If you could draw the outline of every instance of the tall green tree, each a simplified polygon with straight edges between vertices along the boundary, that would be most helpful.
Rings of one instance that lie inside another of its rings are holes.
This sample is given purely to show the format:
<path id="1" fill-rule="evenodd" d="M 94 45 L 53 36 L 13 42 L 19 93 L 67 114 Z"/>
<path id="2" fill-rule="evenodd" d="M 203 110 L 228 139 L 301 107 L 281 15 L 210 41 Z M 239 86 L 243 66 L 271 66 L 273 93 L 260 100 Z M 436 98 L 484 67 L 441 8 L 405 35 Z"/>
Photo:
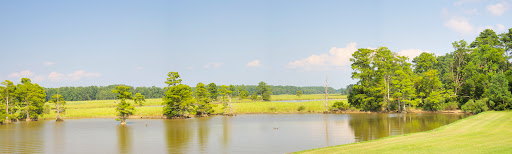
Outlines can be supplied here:
<path id="1" fill-rule="evenodd" d="M 63 95 L 55 94 L 57 95 L 52 96 L 52 98 L 49 102 L 49 103 L 53 103 L 55 105 L 56 113 L 56 121 L 63 121 L 63 120 L 60 116 L 60 112 L 64 110 L 64 106 L 66 103 L 66 102 L 62 96 Z"/>
<path id="2" fill-rule="evenodd" d="M 169 84 L 166 88 L 165 96 L 162 98 L 164 106 L 163 110 L 163 114 L 169 118 L 187 118 L 190 113 L 192 107 L 195 100 L 193 96 L 192 88 L 186 85 L 181 84 L 181 80 L 177 72 L 169 72 L 167 80 L 172 82 L 165 82 Z"/>
<path id="3" fill-rule="evenodd" d="M 407 62 L 408 58 L 404 56 L 398 56 L 396 60 L 397 60 L 397 66 L 395 70 L 395 74 L 393 77 L 393 83 L 392 83 L 394 91 L 393 96 L 394 99 L 395 97 L 398 103 L 398 107 L 399 111 L 405 111 L 406 109 L 406 104 L 410 104 L 411 105 L 415 97 L 414 81 L 413 76 L 414 75 L 411 68 L 411 64 Z"/>
<path id="4" fill-rule="evenodd" d="M 3 81 L 5 82 L 0 83 L 6 87 L 2 87 L 2 90 L 0 90 L 1 94 L 2 95 L 0 95 L 3 101 L 5 102 L 6 122 L 10 122 L 9 114 L 11 114 L 12 115 L 14 104 L 13 100 L 15 99 L 16 95 L 15 96 L 16 86 L 11 81 L 7 80 Z M 11 108 L 11 111 L 8 109 Z"/>
<path id="5" fill-rule="evenodd" d="M 18 99 L 26 114 L 26 121 L 31 121 L 31 119 L 37 119 L 39 115 L 43 113 L 43 108 L 45 100 L 46 94 L 43 88 L 37 84 L 33 84 L 29 78 L 22 78 L 21 80 L 21 84 L 18 84 L 15 93 Z"/>
<path id="6" fill-rule="evenodd" d="M 301 97 L 303 95 L 302 90 L 301 92 L 300 90 L 296 92 L 296 96 L 299 97 Z"/>
<path id="7" fill-rule="evenodd" d="M 127 118 L 134 113 L 135 109 L 127 100 L 128 99 L 133 99 L 132 94 L 133 93 L 129 92 L 130 88 L 129 86 L 125 86 L 121 85 L 122 86 L 117 86 L 116 89 L 113 90 L 113 92 L 117 94 L 117 98 L 119 99 L 119 104 L 118 102 L 116 110 L 118 113 L 118 120 L 122 121 L 121 122 L 121 125 L 125 125 L 126 123 L 126 118 Z"/>
<path id="8" fill-rule="evenodd" d="M 213 113 L 214 112 L 213 108 L 213 104 L 210 103 L 208 96 L 209 95 L 208 91 L 203 83 L 201 83 L 201 82 L 197 84 L 195 88 L 195 98 L 197 102 L 197 106 L 196 113 L 199 115 L 206 116 Z"/>
<path id="9" fill-rule="evenodd" d="M 227 113 L 228 108 L 229 110 L 229 114 L 231 114 L 231 94 L 234 93 L 230 90 L 229 86 L 223 85 L 221 85 L 220 88 L 220 94 L 222 97 L 222 103 L 224 107 L 223 108 L 225 109 L 224 113 Z"/>
<path id="10" fill-rule="evenodd" d="M 216 84 L 212 82 L 213 83 L 208 84 L 207 88 L 209 95 L 208 97 L 210 98 L 210 102 L 212 102 L 216 100 L 217 100 L 217 98 L 219 94 L 218 89 Z"/>
<path id="11" fill-rule="evenodd" d="M 136 93 L 134 97 L 133 98 L 134 103 L 140 105 L 138 106 L 143 106 L 144 104 L 145 101 L 146 103 L 145 96 L 140 93 Z"/>
<path id="12" fill-rule="evenodd" d="M 489 108 L 495 110 L 503 110 L 510 109 L 512 106 L 512 95 L 510 91 L 508 89 L 508 81 L 505 77 L 505 75 L 501 73 L 497 73 L 491 77 L 490 86 L 485 92 L 483 97 L 489 98 L 488 105 Z"/>
<path id="13" fill-rule="evenodd" d="M 261 81 L 261 83 L 260 81 L 257 87 L 258 91 L 258 93 L 262 96 L 262 100 L 265 101 L 270 101 L 271 97 L 271 90 L 270 86 L 268 86 L 265 82 Z"/>
<path id="14" fill-rule="evenodd" d="M 477 38 L 470 44 L 470 47 L 475 48 L 481 45 L 488 45 L 492 47 L 498 46 L 501 44 L 498 35 L 491 29 L 485 29 L 485 30 L 481 32 Z"/>
<path id="15" fill-rule="evenodd" d="M 424 52 L 419 55 L 419 56 L 414 58 L 413 61 L 415 69 L 414 68 L 414 73 L 419 74 L 420 74 L 434 68 L 434 67 L 437 63 L 437 60 L 434 54 L 432 53 L 428 53 Z"/>

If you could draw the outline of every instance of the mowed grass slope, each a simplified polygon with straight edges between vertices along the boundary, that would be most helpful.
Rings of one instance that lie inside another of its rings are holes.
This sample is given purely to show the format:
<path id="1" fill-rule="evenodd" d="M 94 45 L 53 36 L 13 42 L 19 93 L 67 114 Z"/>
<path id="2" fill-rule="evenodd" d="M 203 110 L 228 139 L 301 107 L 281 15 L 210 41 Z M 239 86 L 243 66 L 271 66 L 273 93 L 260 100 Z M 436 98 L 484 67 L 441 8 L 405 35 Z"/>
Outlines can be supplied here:
<path id="1" fill-rule="evenodd" d="M 512 153 L 512 112 L 508 111 L 493 111 L 486 112 L 460 120 L 456 122 L 431 131 L 402 135 L 396 136 L 370 141 L 330 147 L 316 149 L 298 152 L 299 153 Z"/>

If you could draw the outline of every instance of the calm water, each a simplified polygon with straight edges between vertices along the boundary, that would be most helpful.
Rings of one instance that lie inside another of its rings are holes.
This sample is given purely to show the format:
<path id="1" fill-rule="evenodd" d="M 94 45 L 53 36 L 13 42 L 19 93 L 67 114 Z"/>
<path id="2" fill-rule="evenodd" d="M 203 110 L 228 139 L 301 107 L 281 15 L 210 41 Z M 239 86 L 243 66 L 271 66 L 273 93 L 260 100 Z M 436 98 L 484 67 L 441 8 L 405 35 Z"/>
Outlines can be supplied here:
<path id="1" fill-rule="evenodd" d="M 380 114 L 374 113 L 368 114 L 361 113 L 357 114 L 266 114 L 240 115 L 233 117 L 216 116 L 205 118 L 174 120 L 166 119 L 129 119 L 127 126 L 122 126 L 112 119 L 68 119 L 64 122 L 56 122 L 52 120 L 31 122 L 19 122 L 7 125 L 0 125 L 0 153 L 283 153 L 375 139 L 388 136 L 434 129 L 465 117 L 467 115 L 425 113 L 419 114 Z"/>

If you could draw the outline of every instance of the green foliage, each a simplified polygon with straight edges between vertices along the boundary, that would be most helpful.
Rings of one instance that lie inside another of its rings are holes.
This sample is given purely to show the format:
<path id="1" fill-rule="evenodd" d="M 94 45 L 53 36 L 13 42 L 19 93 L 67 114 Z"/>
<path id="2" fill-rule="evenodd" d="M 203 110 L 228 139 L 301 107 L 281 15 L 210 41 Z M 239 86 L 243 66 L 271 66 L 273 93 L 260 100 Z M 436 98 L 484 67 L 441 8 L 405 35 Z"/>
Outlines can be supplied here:
<path id="1" fill-rule="evenodd" d="M 216 84 L 214 83 L 210 83 L 207 87 L 209 95 L 208 97 L 210 98 L 210 102 L 212 102 L 216 100 L 217 100 L 219 94 L 218 92 L 218 88 Z"/>
<path id="2" fill-rule="evenodd" d="M 31 83 L 31 80 L 27 78 L 22 78 L 21 80 L 21 84 L 18 84 L 15 92 L 17 99 L 19 102 L 18 106 L 22 108 L 20 109 L 26 114 L 25 118 L 29 117 L 31 119 L 37 119 L 39 115 L 43 113 L 43 108 L 45 101 L 46 93 L 45 93 L 43 88 L 36 83 L 36 84 Z"/>
<path id="3" fill-rule="evenodd" d="M 476 37 L 475 41 L 470 44 L 471 45 L 469 46 L 474 48 L 483 45 L 495 46 L 500 45 L 500 41 L 499 38 L 495 32 L 491 29 L 485 29 L 485 30 L 481 32 L 477 38 Z"/>
<path id="4" fill-rule="evenodd" d="M 488 110 L 486 103 L 488 100 L 487 98 L 483 98 L 485 99 L 477 100 L 476 102 L 471 99 L 467 102 L 461 107 L 462 111 L 475 113 L 476 114 L 483 112 Z"/>
<path id="5" fill-rule="evenodd" d="M 145 101 L 146 103 L 145 96 L 140 93 L 136 93 L 134 97 L 133 98 L 134 103 L 140 105 L 138 106 L 143 106 L 144 104 Z"/>
<path id="6" fill-rule="evenodd" d="M 135 108 L 130 103 L 125 100 L 129 99 L 133 99 L 132 94 L 130 91 L 129 93 L 130 87 L 121 85 L 122 86 L 118 86 L 112 91 L 117 94 L 117 99 L 119 99 L 119 101 L 117 105 L 116 111 L 117 111 L 119 118 L 122 122 L 124 122 L 126 118 L 127 118 L 135 112 Z"/>
<path id="7" fill-rule="evenodd" d="M 249 92 L 247 90 L 243 89 L 244 90 L 240 91 L 240 95 L 239 93 L 241 99 L 245 99 L 249 96 Z"/>
<path id="8" fill-rule="evenodd" d="M 444 107 L 444 110 L 454 110 L 458 109 L 458 103 L 455 101 L 451 101 L 447 103 L 446 103 Z"/>
<path id="9" fill-rule="evenodd" d="M 333 111 L 343 111 L 350 110 L 350 104 L 344 101 L 338 101 L 336 102 L 332 105 L 332 106 L 330 110 Z"/>
<path id="10" fill-rule="evenodd" d="M 209 94 L 204 84 L 203 83 L 199 83 L 196 85 L 195 92 L 195 98 L 197 102 L 196 114 L 201 115 L 208 115 L 213 113 L 214 112 L 213 107 L 214 107 L 213 104 L 210 103 L 208 96 Z"/>
<path id="11" fill-rule="evenodd" d="M 255 92 L 253 92 L 251 96 L 252 101 L 253 100 L 257 100 L 258 98 L 258 94 Z"/>
<path id="12" fill-rule="evenodd" d="M 271 96 L 272 94 L 270 86 L 268 86 L 265 82 L 261 81 L 261 83 L 260 81 L 257 87 L 258 91 L 258 92 L 261 96 L 264 101 L 270 101 Z"/>
<path id="13" fill-rule="evenodd" d="M 300 105 L 297 109 L 297 111 L 302 111 L 306 109 L 307 108 L 303 105 Z"/>
<path id="14" fill-rule="evenodd" d="M 168 75 L 168 77 L 165 83 L 169 86 L 167 87 L 171 86 L 175 86 L 179 84 L 181 84 L 182 79 L 178 79 L 180 78 L 180 74 L 179 76 L 178 72 L 170 72 L 166 75 Z"/>
<path id="15" fill-rule="evenodd" d="M 437 63 L 437 60 L 434 54 L 432 53 L 428 53 L 424 52 L 419 55 L 419 56 L 414 58 L 412 62 L 413 62 L 415 67 L 414 72 L 418 74 L 420 74 L 429 70 L 434 69 L 434 67 Z"/>
<path id="16" fill-rule="evenodd" d="M 303 95 L 302 90 L 301 92 L 300 90 L 296 92 L 296 96 L 299 97 L 301 97 Z"/>
<path id="17" fill-rule="evenodd" d="M 164 115 L 170 118 L 181 117 L 187 117 L 189 113 L 190 115 L 191 107 L 192 107 L 195 100 L 192 95 L 192 91 L 191 87 L 182 84 L 178 84 L 167 88 L 167 91 L 163 100 L 164 107 L 163 112 Z"/>
<path id="18" fill-rule="evenodd" d="M 486 90 L 483 96 L 490 99 L 488 106 L 490 109 L 495 110 L 502 110 L 509 109 L 512 105 L 511 106 L 512 100 L 511 96 L 512 97 L 511 93 L 508 89 L 508 81 L 505 76 L 504 74 L 499 73 L 492 76 L 491 79 L 489 88 L 487 89 Z"/>

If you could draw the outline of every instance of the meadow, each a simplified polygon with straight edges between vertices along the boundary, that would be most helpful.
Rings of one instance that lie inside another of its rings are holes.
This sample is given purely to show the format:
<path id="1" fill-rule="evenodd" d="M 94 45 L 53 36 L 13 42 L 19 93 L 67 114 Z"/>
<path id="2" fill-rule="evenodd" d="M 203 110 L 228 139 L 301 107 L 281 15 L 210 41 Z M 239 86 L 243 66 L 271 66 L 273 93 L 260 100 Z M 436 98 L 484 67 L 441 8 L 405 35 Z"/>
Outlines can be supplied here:
<path id="1" fill-rule="evenodd" d="M 236 99 L 232 99 L 232 110 L 234 114 L 261 113 L 307 113 L 311 112 L 316 113 L 325 111 L 325 105 L 324 101 L 296 102 L 270 102 L 256 101 L 248 99 L 240 100 Z M 68 101 L 65 106 L 66 112 L 60 115 L 64 118 L 116 118 L 116 113 L 114 100 L 95 100 L 93 101 Z M 135 106 L 135 113 L 129 118 L 161 118 L 163 107 L 161 98 L 156 98 L 154 99 L 147 99 L 143 106 L 139 106 L 138 104 L 133 104 L 133 101 L 128 101 Z M 298 100 L 302 99 L 309 100 L 322 99 L 325 95 L 317 94 L 313 94 L 311 95 L 303 95 L 300 97 L 293 95 L 272 95 L 272 101 L 285 100 Z M 224 113 L 223 105 L 218 102 L 213 102 L 217 105 L 214 108 L 216 114 Z M 48 114 L 44 114 L 39 118 L 44 119 L 52 119 L 56 117 L 56 115 L 53 111 Z M 344 95 L 335 94 L 329 96 L 329 99 L 343 99 L 347 97 Z M 328 106 L 332 106 L 333 103 L 337 101 L 347 101 L 345 100 L 330 100 Z M 46 105 L 54 105 L 48 103 Z"/>
<path id="2" fill-rule="evenodd" d="M 512 150 L 512 119 L 512 112 L 508 111 L 489 111 L 470 117 L 458 121 L 431 131 L 401 135 L 363 142 L 302 151 L 296 153 L 510 153 Z"/>

